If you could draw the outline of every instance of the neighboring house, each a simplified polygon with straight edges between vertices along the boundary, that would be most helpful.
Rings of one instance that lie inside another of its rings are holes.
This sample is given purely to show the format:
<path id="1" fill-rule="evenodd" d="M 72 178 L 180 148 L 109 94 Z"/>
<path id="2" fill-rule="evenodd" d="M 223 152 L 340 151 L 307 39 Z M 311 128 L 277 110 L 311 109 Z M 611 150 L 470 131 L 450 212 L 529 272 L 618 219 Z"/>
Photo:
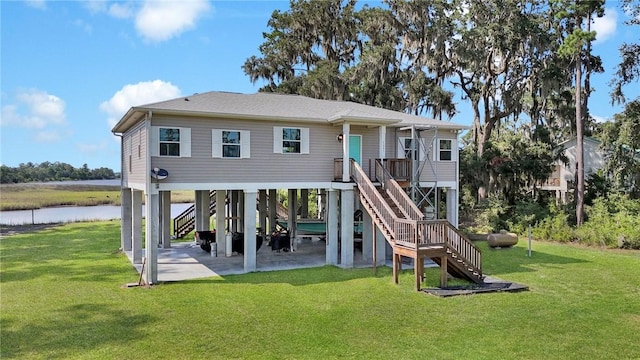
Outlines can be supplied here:
<path id="1" fill-rule="evenodd" d="M 576 163 L 577 156 L 576 147 L 577 139 L 574 138 L 561 144 L 562 152 L 568 161 L 566 164 L 561 161 L 557 161 L 551 176 L 538 188 L 541 190 L 554 191 L 559 202 L 564 203 L 568 202 L 567 194 L 573 191 L 575 181 Z M 603 168 L 605 164 L 604 151 L 600 147 L 600 141 L 594 138 L 585 137 L 583 141 L 584 167 L 585 178 Z"/>
<path id="2" fill-rule="evenodd" d="M 445 262 L 451 252 L 472 257 L 471 279 L 481 280 L 479 253 L 455 228 L 458 221 L 458 133 L 464 126 L 350 102 L 321 100 L 300 96 L 269 93 L 245 94 L 222 92 L 209 92 L 131 108 L 113 128 L 112 132 L 122 138 L 122 246 L 137 264 L 142 263 L 142 200 L 144 195 L 146 226 L 144 234 L 146 264 L 145 279 L 147 283 L 157 283 L 157 246 L 170 247 L 170 202 L 172 190 L 195 191 L 195 230 L 209 230 L 209 203 L 213 200 L 222 205 L 228 200 L 232 209 L 239 209 L 228 224 L 223 216 L 216 217 L 216 228 L 254 234 L 257 229 L 272 229 L 276 216 L 276 189 L 289 189 L 288 227 L 296 234 L 298 190 L 317 189 L 324 196 L 326 229 L 326 263 L 343 267 L 353 267 L 354 209 L 364 209 L 363 251 L 375 263 L 383 264 L 389 247 L 393 250 L 394 270 L 401 256 L 409 256 L 419 260 L 428 256 Z M 385 168 L 407 185 L 407 151 L 416 133 L 420 133 L 421 151 L 415 152 L 430 165 L 414 182 L 425 188 L 446 189 L 446 221 L 424 223 L 424 210 L 416 207 L 382 169 Z M 256 251 L 244 251 L 244 272 L 256 271 Z M 230 247 L 223 231 L 217 231 L 216 238 L 218 253 L 230 255 Z M 255 248 L 255 236 L 245 236 L 244 249 Z M 396 213 L 390 214 L 391 201 L 395 203 Z M 374 224 L 379 229 L 376 237 L 371 230 Z M 391 194 L 391 199 L 382 199 L 381 194 Z M 416 266 L 416 280 L 420 274 L 421 267 Z M 256 221 L 256 207 L 261 211 Z"/>

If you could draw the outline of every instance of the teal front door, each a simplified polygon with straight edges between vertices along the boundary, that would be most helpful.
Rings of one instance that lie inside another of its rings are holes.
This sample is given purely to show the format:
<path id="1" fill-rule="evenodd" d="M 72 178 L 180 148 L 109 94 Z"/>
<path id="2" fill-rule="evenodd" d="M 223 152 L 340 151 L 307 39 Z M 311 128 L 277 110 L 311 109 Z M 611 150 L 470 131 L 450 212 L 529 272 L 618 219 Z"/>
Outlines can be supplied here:
<path id="1" fill-rule="evenodd" d="M 350 158 L 355 160 L 358 164 L 361 164 L 362 141 L 362 136 L 360 135 L 350 135 L 349 138 L 349 156 Z"/>

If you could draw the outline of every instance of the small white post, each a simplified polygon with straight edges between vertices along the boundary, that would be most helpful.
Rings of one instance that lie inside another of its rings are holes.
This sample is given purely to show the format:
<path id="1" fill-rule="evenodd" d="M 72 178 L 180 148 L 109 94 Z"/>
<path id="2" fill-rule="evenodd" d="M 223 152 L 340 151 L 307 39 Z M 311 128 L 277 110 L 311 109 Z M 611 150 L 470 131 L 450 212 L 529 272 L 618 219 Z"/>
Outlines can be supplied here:
<path id="1" fill-rule="evenodd" d="M 532 235 L 532 229 L 531 225 L 529 225 L 528 230 L 528 257 L 531 257 L 531 253 Z"/>

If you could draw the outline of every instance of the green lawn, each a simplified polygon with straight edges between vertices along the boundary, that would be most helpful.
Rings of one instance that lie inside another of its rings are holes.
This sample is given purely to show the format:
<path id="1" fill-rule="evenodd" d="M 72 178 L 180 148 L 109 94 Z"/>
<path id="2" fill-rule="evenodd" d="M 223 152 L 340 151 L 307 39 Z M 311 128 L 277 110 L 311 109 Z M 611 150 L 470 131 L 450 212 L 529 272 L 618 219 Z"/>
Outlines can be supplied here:
<path id="1" fill-rule="evenodd" d="M 150 288 L 122 288 L 124 283 L 137 281 L 137 274 L 123 255 L 119 253 L 119 221 L 69 224 L 34 233 L 4 237 L 0 242 L 1 359 L 136 359 L 203 359 L 220 358 L 315 359 L 338 358 L 378 359 L 625 359 L 640 358 L 640 252 L 605 251 L 535 241 L 533 256 L 528 259 L 524 242 L 514 249 L 490 250 L 482 243 L 485 273 L 528 285 L 531 291 L 440 298 L 413 291 L 411 270 L 402 274 L 399 286 L 392 283 L 390 269 L 382 267 L 374 277 L 370 269 L 345 270 L 333 267 L 251 274 L 163 284 Z M 428 286 L 438 282 L 438 269 L 428 269 Z"/>

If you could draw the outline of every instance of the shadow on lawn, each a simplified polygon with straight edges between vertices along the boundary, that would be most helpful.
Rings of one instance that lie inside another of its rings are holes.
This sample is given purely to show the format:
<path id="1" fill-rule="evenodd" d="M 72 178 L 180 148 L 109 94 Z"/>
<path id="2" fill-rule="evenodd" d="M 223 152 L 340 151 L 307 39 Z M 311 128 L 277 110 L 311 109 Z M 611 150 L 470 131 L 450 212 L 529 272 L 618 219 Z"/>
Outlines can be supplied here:
<path id="1" fill-rule="evenodd" d="M 57 228 L 63 225 L 62 223 L 51 223 L 49 224 L 34 224 L 12 225 L 0 225 L 0 237 L 10 236 L 20 234 L 25 234 L 38 232 L 50 229 Z"/>
<path id="2" fill-rule="evenodd" d="M 532 266 L 541 266 L 549 268 L 557 268 L 561 269 L 564 265 L 571 264 L 586 263 L 586 260 L 578 258 L 557 255 L 546 252 L 532 251 L 530 258 L 528 255 L 528 250 L 522 247 L 502 248 L 491 249 L 486 244 L 480 246 L 483 258 L 483 273 L 498 276 L 502 274 L 521 272 L 532 272 L 539 271 Z"/>
<path id="3" fill-rule="evenodd" d="M 123 276 L 123 270 L 130 267 L 124 267 L 119 260 L 123 255 L 113 250 L 118 243 L 118 239 L 105 231 L 104 227 L 98 227 L 94 230 L 83 228 L 71 228 L 67 226 L 53 229 L 42 229 L 37 233 L 19 234 L 4 238 L 0 244 L 1 251 L 0 258 L 2 265 L 2 283 L 31 280 L 44 276 L 51 276 L 73 281 L 109 281 Z"/>
<path id="4" fill-rule="evenodd" d="M 126 346 L 127 342 L 139 339 L 144 337 L 144 329 L 156 320 L 151 315 L 133 315 L 129 312 L 121 309 L 116 309 L 107 304 L 77 304 L 48 312 L 44 312 L 43 316 L 27 319 L 9 319 L 3 318 L 2 349 L 2 359 L 31 357 L 56 358 L 76 357 L 84 352 L 97 349 L 106 344 L 110 344 Z M 38 311 L 36 306 L 32 311 Z"/>
<path id="5" fill-rule="evenodd" d="M 190 283 L 201 283 L 226 285 L 233 284 L 288 284 L 294 286 L 301 286 L 317 284 L 345 282 L 357 279 L 370 278 L 382 278 L 391 276 L 391 269 L 387 267 L 379 267 L 375 275 L 371 268 L 345 269 L 328 265 L 327 266 L 286 270 L 279 270 L 249 273 L 245 274 L 223 276 L 220 278 L 214 278 L 187 280 L 176 282 L 168 282 L 163 284 Z"/>

